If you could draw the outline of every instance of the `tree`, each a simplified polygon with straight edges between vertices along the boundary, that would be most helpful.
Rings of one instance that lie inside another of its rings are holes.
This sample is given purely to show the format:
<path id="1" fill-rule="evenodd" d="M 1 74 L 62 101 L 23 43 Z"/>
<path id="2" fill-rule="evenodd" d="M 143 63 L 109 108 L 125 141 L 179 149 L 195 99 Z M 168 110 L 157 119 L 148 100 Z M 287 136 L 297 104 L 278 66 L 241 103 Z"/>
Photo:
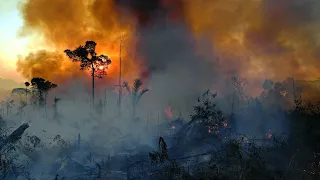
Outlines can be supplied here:
<path id="1" fill-rule="evenodd" d="M 132 87 L 129 86 L 128 82 L 124 82 L 123 84 L 126 89 L 131 96 L 132 100 L 132 104 L 133 110 L 132 109 L 133 117 L 134 119 L 136 115 L 136 107 L 143 94 L 144 94 L 150 90 L 148 89 L 142 88 L 143 83 L 142 82 L 140 79 L 136 79 Z"/>
<path id="2" fill-rule="evenodd" d="M 30 92 L 26 91 L 28 90 L 24 88 L 14 88 L 11 92 L 12 96 L 13 95 L 15 94 L 20 96 L 20 100 L 21 102 L 22 98 L 21 96 L 26 94 Z"/>
<path id="3" fill-rule="evenodd" d="M 14 105 L 14 100 L 7 100 L 4 102 L 6 109 L 6 113 L 8 117 L 9 113 L 11 113 L 11 110 Z"/>
<path id="4" fill-rule="evenodd" d="M 55 97 L 54 100 L 53 109 L 54 107 L 54 114 L 53 115 L 54 119 L 57 119 L 59 116 L 58 109 L 57 105 L 58 107 L 58 103 L 61 99 L 57 97 Z"/>
<path id="5" fill-rule="evenodd" d="M 27 105 L 27 103 L 23 101 L 20 101 L 20 107 L 19 105 L 17 115 L 22 115 L 20 116 L 24 115 L 24 109 Z"/>
<path id="6" fill-rule="evenodd" d="M 87 70 L 91 71 L 92 81 L 92 104 L 94 108 L 94 104 L 95 92 L 94 94 L 95 86 L 95 77 L 102 78 L 105 74 L 106 76 L 106 69 L 108 69 L 108 65 L 112 63 L 109 57 L 105 55 L 98 55 L 95 51 L 96 46 L 96 42 L 92 41 L 86 41 L 85 45 L 84 46 L 80 46 L 73 50 L 68 49 L 64 51 L 69 58 L 74 62 L 79 62 L 80 64 L 80 70 Z"/>
<path id="7" fill-rule="evenodd" d="M 238 109 L 239 111 L 240 105 L 240 100 L 244 100 L 245 98 L 244 92 L 244 88 L 247 82 L 244 80 L 237 77 L 232 77 L 231 80 L 232 85 L 233 89 L 233 93 L 232 106 L 232 114 L 234 111 L 234 106 L 235 100 L 235 96 L 237 96 L 237 99 Z"/>
<path id="8" fill-rule="evenodd" d="M 198 138 L 197 135 L 200 135 L 200 139 L 201 138 L 205 138 L 208 134 L 211 134 L 211 132 L 218 132 L 221 127 L 225 126 L 225 123 L 227 123 L 226 118 L 223 114 L 221 110 L 218 109 L 216 104 L 214 101 L 217 95 L 217 93 L 211 93 L 209 89 L 204 93 L 203 93 L 202 97 L 198 97 L 198 103 L 193 108 L 194 112 L 190 115 L 191 119 L 189 122 L 184 125 L 183 126 L 179 131 L 177 135 L 178 135 L 178 143 L 180 143 L 182 139 L 183 140 L 185 141 L 190 140 L 194 140 Z M 196 134 L 191 132 L 195 129 L 197 129 L 198 132 Z M 199 126 L 196 128 L 193 128 L 195 125 Z"/>
<path id="9" fill-rule="evenodd" d="M 31 85 L 35 88 L 39 99 L 39 105 L 45 107 L 45 113 L 46 111 L 46 103 L 48 92 L 52 89 L 57 87 L 57 85 L 53 83 L 42 78 L 33 78 L 31 81 Z"/>
<path id="10" fill-rule="evenodd" d="M 26 102 L 28 105 L 28 99 L 27 95 L 28 91 L 28 86 L 29 88 L 30 84 L 29 82 L 25 82 L 26 90 Z"/>
<path id="11" fill-rule="evenodd" d="M 263 84 L 264 91 L 265 90 L 267 91 L 273 88 L 274 82 L 272 80 L 266 79 Z"/>

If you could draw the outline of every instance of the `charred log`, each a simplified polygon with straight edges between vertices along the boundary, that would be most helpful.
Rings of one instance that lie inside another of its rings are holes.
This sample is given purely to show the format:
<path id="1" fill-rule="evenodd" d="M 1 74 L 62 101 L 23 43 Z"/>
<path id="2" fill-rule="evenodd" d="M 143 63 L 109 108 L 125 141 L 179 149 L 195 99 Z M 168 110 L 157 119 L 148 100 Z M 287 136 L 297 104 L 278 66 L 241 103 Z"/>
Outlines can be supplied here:
<path id="1" fill-rule="evenodd" d="M 1 142 L 0 146 L 0 150 L 5 146 L 10 143 L 14 143 L 18 141 L 21 137 L 27 128 L 29 128 L 29 125 L 26 123 L 23 124 L 14 131 L 6 138 L 5 138 L 3 142 Z"/>
<path id="2" fill-rule="evenodd" d="M 166 143 L 162 137 L 159 137 L 158 146 L 158 151 L 149 152 L 149 157 L 152 163 L 158 163 L 158 162 L 162 163 L 166 161 L 167 160 L 169 160 L 168 156 L 167 147 Z"/>

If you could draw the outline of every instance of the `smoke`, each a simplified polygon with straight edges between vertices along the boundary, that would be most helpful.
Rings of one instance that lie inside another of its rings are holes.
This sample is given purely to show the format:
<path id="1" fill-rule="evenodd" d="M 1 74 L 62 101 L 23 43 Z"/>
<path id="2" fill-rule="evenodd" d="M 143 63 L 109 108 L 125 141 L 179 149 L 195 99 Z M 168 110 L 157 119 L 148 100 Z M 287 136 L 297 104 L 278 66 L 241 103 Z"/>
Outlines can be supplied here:
<path id="1" fill-rule="evenodd" d="M 20 60 L 17 64 L 17 70 L 26 78 L 30 78 L 30 76 L 36 75 L 50 78 L 54 76 L 58 79 L 63 79 L 71 73 L 77 73 L 78 69 L 74 68 L 78 64 L 68 63 L 66 57 L 62 52 L 66 49 L 73 49 L 83 44 L 88 40 L 93 40 L 97 42 L 97 52 L 108 55 L 113 60 L 108 76 L 108 81 L 112 81 L 118 75 L 119 63 L 119 59 L 120 37 L 123 36 L 125 40 L 125 45 L 123 51 L 123 65 L 128 70 L 124 72 L 124 76 L 135 77 L 138 73 L 137 63 L 132 61 L 130 58 L 134 49 L 132 46 L 132 37 L 135 31 L 135 19 L 128 15 L 122 14 L 118 11 L 112 0 L 98 0 L 90 2 L 81 0 L 77 0 L 65 1 L 61 0 L 49 2 L 41 0 L 25 1 L 19 5 L 24 21 L 24 25 L 21 31 L 21 36 L 27 36 L 35 33 L 40 38 L 33 44 L 45 44 L 44 49 L 51 52 L 47 55 L 52 57 L 56 63 L 46 63 L 39 59 L 40 57 L 45 59 L 50 57 L 39 56 L 32 54 Z M 50 69 L 53 71 L 39 71 L 35 74 L 29 73 L 31 69 L 35 70 L 35 65 L 39 69 Z M 122 15 L 126 17 L 122 19 Z"/>
<path id="2" fill-rule="evenodd" d="M 279 80 L 294 75 L 300 79 L 313 79 L 319 77 L 318 70 L 320 65 L 318 51 L 318 35 L 317 30 L 319 27 L 317 17 L 319 13 L 319 2 L 311 0 L 305 1 L 296 1 L 286 0 L 281 2 L 273 0 L 263 0 L 235 1 L 227 0 L 207 1 L 203 0 L 197 1 L 187 0 L 185 4 L 185 16 L 188 23 L 195 33 L 199 36 L 206 36 L 212 40 L 215 49 L 221 56 L 223 68 L 228 69 L 229 65 L 236 61 L 238 65 L 235 70 L 243 77 L 251 79 L 262 79 L 266 77 Z"/>
<path id="3" fill-rule="evenodd" d="M 199 93 L 210 87 L 217 79 L 218 74 L 216 73 L 213 59 L 210 51 L 206 52 L 207 56 L 202 56 L 196 52 L 196 45 L 195 41 L 190 33 L 183 24 L 173 24 L 168 20 L 165 25 L 161 24 L 152 28 L 145 28 L 141 30 L 143 35 L 139 48 L 139 52 L 142 53 L 147 61 L 151 75 L 147 82 L 151 88 L 151 93 L 146 95 L 147 103 L 149 107 L 158 106 L 153 109 L 164 109 L 164 107 L 171 106 L 175 109 L 179 108 L 179 111 L 184 115 L 189 115 L 186 113 L 191 111 L 192 106 L 195 102 Z"/>
<path id="4" fill-rule="evenodd" d="M 61 55 L 54 52 L 49 52 L 42 50 L 44 51 L 40 51 L 33 53 L 32 53 L 22 59 L 18 60 L 17 63 L 17 71 L 19 71 L 23 76 L 29 78 L 27 79 L 32 79 L 32 77 L 42 77 L 46 79 L 52 79 L 55 74 L 61 70 L 60 68 L 62 67 L 63 61 L 61 61 L 62 57 Z"/>
<path id="5" fill-rule="evenodd" d="M 308 79 L 317 78 L 319 70 L 317 33 L 318 23 L 316 18 L 320 4 L 314 0 L 302 1 L 249 0 L 245 1 L 225 0 L 190 0 L 180 1 L 158 0 L 117 0 L 67 0 L 46 1 L 42 0 L 27 0 L 19 5 L 24 21 L 24 26 L 21 32 L 21 36 L 37 34 L 39 38 L 34 44 L 45 44 L 42 50 L 31 53 L 25 57 L 21 57 L 17 63 L 17 70 L 24 78 L 42 77 L 58 84 L 57 88 L 50 92 L 47 101 L 48 111 L 34 111 L 31 106 L 27 106 L 25 119 L 32 122 L 30 131 L 39 136 L 46 134 L 60 134 L 68 140 L 75 140 L 78 133 L 87 141 L 100 141 L 96 144 L 105 144 L 116 140 L 108 131 L 114 127 L 119 128 L 123 135 L 141 132 L 149 142 L 152 133 L 145 131 L 145 124 L 155 124 L 157 120 L 162 122 L 165 109 L 169 107 L 173 117 L 181 115 L 187 119 L 200 93 L 212 87 L 213 91 L 218 90 L 218 97 L 222 99 L 218 104 L 226 110 L 231 108 L 232 98 L 228 99 L 232 94 L 230 84 L 227 80 L 230 76 L 237 75 L 249 82 L 247 91 L 253 95 L 257 95 L 265 78 L 280 80 L 292 75 L 300 79 Z M 96 81 L 99 90 L 107 91 L 105 95 L 97 92 L 96 103 L 103 102 L 103 113 L 100 117 L 90 106 L 90 94 L 82 84 L 90 88 L 90 74 L 79 71 L 79 65 L 66 58 L 62 51 L 66 49 L 73 49 L 88 40 L 97 41 L 97 51 L 111 57 L 112 61 L 107 77 Z M 137 113 L 140 118 L 139 123 L 133 122 L 131 116 L 132 106 L 131 97 L 125 95 L 122 102 L 122 120 L 116 116 L 118 111 L 116 94 L 109 90 L 114 88 L 119 71 L 120 36 L 125 38 L 123 49 L 123 79 L 130 82 L 144 74 L 149 75 L 143 82 L 145 87 L 151 90 L 142 96 L 137 108 Z M 269 129 L 281 132 L 284 128 L 282 114 L 265 123 L 271 115 L 264 118 L 259 110 L 252 110 L 249 114 L 250 120 L 237 127 L 237 131 L 254 134 L 258 131 L 263 134 Z M 62 99 L 57 106 L 61 119 L 53 119 L 53 100 L 56 96 Z M 248 117 L 237 117 L 239 121 Z"/>
<path id="6" fill-rule="evenodd" d="M 21 4 L 20 9 L 24 19 L 24 26 L 20 35 L 39 33 L 49 50 L 31 54 L 21 59 L 17 64 L 17 69 L 24 77 L 41 76 L 49 79 L 54 78 L 61 83 L 67 79 L 74 78 L 75 74 L 80 74 L 77 64 L 71 63 L 62 53 L 64 49 L 71 49 L 82 44 L 87 40 L 93 40 L 97 42 L 98 52 L 109 55 L 113 61 L 106 78 L 97 85 L 114 84 L 118 77 L 119 69 L 119 53 L 120 35 L 124 36 L 125 40 L 123 48 L 123 78 L 131 83 L 134 78 L 147 74 L 149 75 L 145 85 L 153 90 L 147 95 L 148 104 L 156 104 L 162 107 L 179 102 L 176 106 L 184 106 L 190 110 L 192 104 L 201 90 L 206 89 L 214 85 L 214 89 L 227 94 L 226 80 L 231 76 L 237 75 L 246 79 L 248 83 L 246 91 L 251 95 L 258 95 L 261 91 L 262 83 L 264 79 L 282 80 L 292 75 L 297 79 L 314 79 L 319 76 L 318 43 L 317 36 L 318 22 L 316 17 L 319 13 L 319 2 L 314 0 L 300 1 L 293 1 L 285 0 L 280 3 L 274 0 L 251 0 L 247 1 L 221 0 L 210 1 L 202 0 L 171 1 L 165 0 L 146 1 L 140 0 L 95 0 L 87 1 L 81 0 L 59 1 L 29 0 Z M 40 59 L 48 59 L 49 64 Z M 85 77 L 90 78 L 88 74 L 83 73 Z"/>

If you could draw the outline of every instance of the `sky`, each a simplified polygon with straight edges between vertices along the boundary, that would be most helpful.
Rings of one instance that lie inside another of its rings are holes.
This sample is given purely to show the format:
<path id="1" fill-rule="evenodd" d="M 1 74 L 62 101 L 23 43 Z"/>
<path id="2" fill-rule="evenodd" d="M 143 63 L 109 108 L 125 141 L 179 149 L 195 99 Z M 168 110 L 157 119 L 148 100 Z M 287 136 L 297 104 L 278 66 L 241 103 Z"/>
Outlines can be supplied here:
<path id="1" fill-rule="evenodd" d="M 27 37 L 19 38 L 19 30 L 23 24 L 23 20 L 20 15 L 17 7 L 20 0 L 0 0 L 0 32 L 0 78 L 11 79 L 17 81 L 24 81 L 24 78 L 21 77 L 19 73 L 16 72 L 16 62 L 18 59 L 19 55 L 26 55 L 30 50 L 29 43 L 31 38 Z"/>

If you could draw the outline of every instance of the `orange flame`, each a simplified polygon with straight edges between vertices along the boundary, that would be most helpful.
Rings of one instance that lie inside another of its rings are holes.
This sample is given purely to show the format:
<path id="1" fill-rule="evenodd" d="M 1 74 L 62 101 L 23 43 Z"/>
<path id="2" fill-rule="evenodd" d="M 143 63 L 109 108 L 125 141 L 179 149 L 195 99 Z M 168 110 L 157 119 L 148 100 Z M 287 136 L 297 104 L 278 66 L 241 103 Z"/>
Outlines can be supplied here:
<path id="1" fill-rule="evenodd" d="M 172 108 L 171 107 L 167 107 L 164 111 L 164 113 L 168 116 L 166 117 L 172 118 L 173 116 L 172 112 Z"/>
<path id="2" fill-rule="evenodd" d="M 268 139 L 272 138 L 273 135 L 272 134 L 270 130 L 269 130 L 266 135 L 267 140 Z"/>
<path id="3" fill-rule="evenodd" d="M 229 126 L 228 125 L 227 121 L 223 121 L 221 124 L 225 127 Z"/>

